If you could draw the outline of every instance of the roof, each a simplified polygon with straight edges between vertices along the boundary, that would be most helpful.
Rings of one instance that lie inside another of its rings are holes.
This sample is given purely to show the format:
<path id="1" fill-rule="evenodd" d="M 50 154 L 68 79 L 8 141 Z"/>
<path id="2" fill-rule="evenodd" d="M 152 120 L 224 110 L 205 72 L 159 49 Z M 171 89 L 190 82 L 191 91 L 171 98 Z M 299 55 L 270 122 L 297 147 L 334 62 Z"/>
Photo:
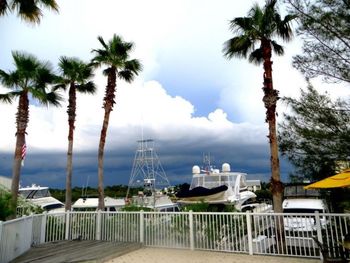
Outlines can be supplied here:
<path id="1" fill-rule="evenodd" d="M 91 198 L 87 197 L 89 198 L 80 198 L 71 206 L 74 208 L 97 208 L 98 206 L 98 198 Z M 105 207 L 120 207 L 125 205 L 125 200 L 123 199 L 117 199 L 109 197 L 105 197 Z"/>
<path id="2" fill-rule="evenodd" d="M 320 209 L 324 209 L 326 208 L 324 203 L 322 199 L 307 198 L 303 198 L 297 199 L 298 198 L 294 199 L 286 199 L 284 200 L 282 205 L 283 209 L 313 209 L 317 210 Z"/>
<path id="3" fill-rule="evenodd" d="M 26 190 L 42 190 L 47 189 L 49 188 L 45 186 L 41 186 L 34 184 L 30 185 L 32 186 L 21 187 L 20 186 L 19 191 Z"/>

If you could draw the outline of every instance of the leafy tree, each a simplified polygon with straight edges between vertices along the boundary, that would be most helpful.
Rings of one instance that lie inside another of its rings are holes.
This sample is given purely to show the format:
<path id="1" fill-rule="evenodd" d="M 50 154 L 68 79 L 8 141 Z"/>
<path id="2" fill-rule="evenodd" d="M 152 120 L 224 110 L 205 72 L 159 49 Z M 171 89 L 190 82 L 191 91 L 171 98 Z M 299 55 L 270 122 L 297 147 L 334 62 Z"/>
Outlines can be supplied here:
<path id="1" fill-rule="evenodd" d="M 298 16 L 299 22 L 298 34 L 303 38 L 303 54 L 295 56 L 293 60 L 293 65 L 303 73 L 307 78 L 322 77 L 325 81 L 332 82 L 344 81 L 350 83 L 350 75 L 349 71 L 350 65 L 350 0 L 321 0 L 317 1 L 301 0 L 285 0 L 289 7 L 289 11 Z"/>
<path id="2" fill-rule="evenodd" d="M 276 127 L 276 103 L 278 99 L 278 91 L 273 88 L 272 73 L 272 65 L 271 56 L 273 51 L 278 55 L 283 55 L 284 51 L 282 46 L 277 43 L 273 38 L 279 37 L 286 41 L 292 40 L 292 33 L 290 22 L 296 17 L 293 15 L 287 15 L 282 19 L 276 7 L 277 0 L 267 0 L 265 7 L 261 9 L 258 3 L 254 5 L 249 12 L 247 17 L 238 17 L 230 21 L 231 29 L 236 35 L 224 44 L 224 55 L 230 59 L 234 57 L 245 58 L 248 56 L 248 61 L 258 64 L 263 63 L 264 70 L 263 81 L 263 86 L 264 95 L 263 100 L 266 110 L 266 120 L 269 126 L 269 135 L 271 158 L 271 183 L 273 196 L 274 208 L 275 212 L 282 212 L 282 206 L 283 186 L 280 180 L 280 170 L 278 154 Z M 259 46 L 256 48 L 256 43 Z"/>
<path id="3" fill-rule="evenodd" d="M 96 90 L 95 84 L 91 81 L 89 81 L 93 76 L 92 69 L 91 65 L 85 63 L 77 58 L 69 58 L 62 56 L 59 61 L 58 65 L 61 72 L 61 76 L 59 79 L 60 84 L 56 86 L 58 87 L 65 88 L 69 86 L 69 96 L 68 101 L 69 103 L 67 108 L 69 129 L 68 136 L 67 166 L 66 183 L 66 189 L 65 210 L 71 210 L 72 189 L 71 185 L 72 175 L 73 146 L 74 131 L 75 125 L 74 127 L 76 116 L 76 92 L 94 94 Z"/>
<path id="4" fill-rule="evenodd" d="M 12 12 L 14 11 L 18 12 L 18 16 L 27 22 L 34 23 L 40 23 L 40 19 L 41 19 L 43 15 L 42 11 L 42 7 L 54 10 L 54 11 L 58 12 L 58 6 L 56 1 L 54 0 L 0 0 L 0 16 L 5 15 L 8 11 Z"/>
<path id="5" fill-rule="evenodd" d="M 0 190 L 0 221 L 5 221 L 9 216 L 14 214 L 15 212 L 11 206 L 11 194 L 4 191 Z"/>
<path id="6" fill-rule="evenodd" d="M 12 90 L 10 93 L 0 95 L 0 99 L 5 102 L 12 102 L 12 98 L 19 98 L 18 109 L 16 116 L 16 123 L 17 127 L 16 136 L 16 144 L 14 158 L 11 191 L 12 198 L 11 205 L 12 212 L 16 210 L 17 200 L 21 169 L 22 153 L 25 146 L 26 131 L 29 121 L 29 97 L 33 100 L 47 106 L 50 105 L 59 106 L 61 98 L 55 91 L 48 91 L 48 85 L 54 81 L 56 77 L 53 73 L 51 66 L 48 62 L 39 61 L 35 56 L 25 53 L 14 51 L 12 54 L 15 66 L 15 70 L 7 72 L 0 70 L 0 81 L 3 86 Z"/>
<path id="7" fill-rule="evenodd" d="M 295 173 L 291 175 L 301 181 L 304 179 L 317 180 L 334 174 L 340 161 L 348 161 L 350 149 L 350 105 L 348 101 L 342 100 L 332 101 L 327 94 L 319 94 L 310 84 L 305 91 L 301 90 L 300 99 L 286 98 L 282 100 L 290 106 L 290 113 L 284 113 L 284 120 L 281 124 L 279 131 L 280 150 L 296 168 Z"/>
<path id="8" fill-rule="evenodd" d="M 114 34 L 111 40 L 107 44 L 100 35 L 98 39 L 102 47 L 102 49 L 92 49 L 95 56 L 92 61 L 96 66 L 100 66 L 104 65 L 108 67 L 102 72 L 107 76 L 107 83 L 104 100 L 103 107 L 105 111 L 103 123 L 100 138 L 98 153 L 98 190 L 99 200 L 98 209 L 103 211 L 104 206 L 103 170 L 104 150 L 110 114 L 115 103 L 116 82 L 118 77 L 119 78 L 128 82 L 132 82 L 136 75 L 141 71 L 142 67 L 141 63 L 136 59 L 130 59 L 130 53 L 133 49 L 134 45 L 132 42 L 124 42 L 122 38 Z"/>

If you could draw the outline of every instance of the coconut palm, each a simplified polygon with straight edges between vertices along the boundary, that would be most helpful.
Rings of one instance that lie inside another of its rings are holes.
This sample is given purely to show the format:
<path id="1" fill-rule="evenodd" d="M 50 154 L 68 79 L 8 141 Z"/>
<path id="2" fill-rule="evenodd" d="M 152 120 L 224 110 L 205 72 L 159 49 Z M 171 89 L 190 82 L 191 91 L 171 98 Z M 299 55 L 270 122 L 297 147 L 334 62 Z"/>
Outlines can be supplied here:
<path id="1" fill-rule="evenodd" d="M 142 65 L 137 59 L 129 59 L 130 53 L 133 49 L 134 45 L 132 42 L 124 42 L 122 38 L 114 34 L 111 40 L 107 44 L 100 35 L 98 39 L 103 48 L 99 49 L 93 49 L 92 52 L 96 55 L 91 61 L 97 66 L 105 65 L 106 67 L 103 72 L 107 77 L 107 83 L 104 100 L 103 107 L 105 111 L 103 123 L 101 131 L 98 153 L 98 194 L 99 198 L 98 209 L 103 211 L 104 207 L 104 199 L 103 176 L 104 146 L 105 148 L 106 135 L 109 122 L 109 117 L 115 103 L 116 81 L 119 78 L 128 82 L 132 82 L 134 78 L 142 69 Z"/>
<path id="2" fill-rule="evenodd" d="M 266 110 L 266 120 L 269 126 L 269 134 L 268 136 L 270 144 L 271 160 L 271 188 L 273 195 L 274 212 L 282 212 L 283 185 L 280 180 L 280 170 L 278 154 L 278 149 L 276 131 L 276 106 L 278 98 L 278 91 L 273 88 L 272 73 L 272 67 L 271 54 L 273 50 L 278 55 L 283 55 L 284 51 L 283 47 L 271 38 L 278 37 L 286 41 L 290 41 L 293 35 L 290 25 L 295 16 L 289 15 L 282 19 L 276 7 L 277 0 L 267 0 L 264 8 L 260 8 L 258 4 L 254 5 L 249 12 L 247 17 L 238 17 L 230 21 L 230 26 L 235 35 L 234 37 L 225 42 L 223 51 L 226 57 L 230 59 L 234 57 L 245 58 L 248 56 L 248 61 L 258 64 L 263 63 L 264 72 L 263 79 L 263 89 L 264 95 L 263 100 Z"/>
<path id="3" fill-rule="evenodd" d="M 42 16 L 43 16 L 41 7 L 51 9 L 58 12 L 58 6 L 56 0 L 0 0 L 0 16 L 5 15 L 9 10 L 10 12 L 14 11 L 18 12 L 18 16 L 22 19 L 28 22 L 39 24 Z"/>
<path id="4" fill-rule="evenodd" d="M 16 132 L 16 143 L 13 166 L 11 191 L 12 197 L 11 204 L 11 208 L 16 211 L 17 198 L 18 192 L 21 169 L 22 154 L 22 150 L 25 145 L 26 129 L 29 122 L 29 108 L 30 104 L 29 99 L 36 101 L 46 106 L 50 105 L 59 106 L 61 98 L 55 91 L 48 91 L 48 85 L 54 81 L 56 77 L 53 73 L 51 66 L 48 62 L 39 61 L 35 56 L 21 52 L 11 52 L 14 60 L 15 70 L 7 72 L 0 70 L 0 81 L 3 86 L 12 90 L 10 93 L 0 95 L 1 101 L 10 102 L 17 97 L 19 98 L 18 107 L 16 118 L 17 131 Z"/>
<path id="5" fill-rule="evenodd" d="M 94 94 L 96 90 L 95 84 L 91 81 L 89 81 L 93 76 L 92 68 L 91 64 L 85 63 L 77 58 L 70 58 L 62 56 L 59 60 L 58 66 L 61 73 L 61 77 L 59 79 L 60 84 L 55 87 L 58 88 L 65 88 L 69 86 L 69 94 L 67 110 L 68 116 L 68 123 L 69 127 L 68 138 L 67 164 L 66 175 L 66 189 L 65 210 L 71 210 L 71 201 L 72 191 L 71 187 L 72 173 L 73 145 L 74 132 L 76 115 L 76 92 Z"/>

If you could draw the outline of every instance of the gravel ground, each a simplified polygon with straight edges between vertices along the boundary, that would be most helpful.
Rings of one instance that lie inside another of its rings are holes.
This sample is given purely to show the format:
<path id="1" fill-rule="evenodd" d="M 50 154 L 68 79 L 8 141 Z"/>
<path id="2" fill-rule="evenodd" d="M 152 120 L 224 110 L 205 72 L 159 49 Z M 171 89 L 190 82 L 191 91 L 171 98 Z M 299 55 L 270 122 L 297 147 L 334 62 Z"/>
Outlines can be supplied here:
<path id="1" fill-rule="evenodd" d="M 105 262 L 110 263 L 135 263 L 139 262 L 146 263 L 246 263 L 250 262 L 260 263 L 264 262 L 269 263 L 320 263 L 320 259 L 312 259 L 298 258 L 274 256 L 262 256 L 228 253 L 204 251 L 194 251 L 178 249 L 143 248 L 140 249 Z"/>

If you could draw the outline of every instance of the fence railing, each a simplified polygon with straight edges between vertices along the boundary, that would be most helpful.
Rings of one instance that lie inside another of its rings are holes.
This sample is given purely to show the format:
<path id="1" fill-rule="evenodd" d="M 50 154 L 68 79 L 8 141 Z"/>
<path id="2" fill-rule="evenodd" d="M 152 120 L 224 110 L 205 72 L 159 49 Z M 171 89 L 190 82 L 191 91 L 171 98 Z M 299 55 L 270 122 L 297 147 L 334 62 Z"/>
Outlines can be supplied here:
<path id="1" fill-rule="evenodd" d="M 0 222 L 0 262 L 7 262 L 28 250 L 31 245 L 64 240 L 96 240 L 126 242 L 138 242 L 146 246 L 234 252 L 251 254 L 291 256 L 315 258 L 320 257 L 320 250 L 313 237 L 328 248 L 330 257 L 339 257 L 344 248 L 339 245 L 346 233 L 350 233 L 350 214 L 310 214 L 254 213 L 210 213 L 188 212 L 141 212 L 72 212 L 53 214 L 34 215 L 6 222 Z"/>

